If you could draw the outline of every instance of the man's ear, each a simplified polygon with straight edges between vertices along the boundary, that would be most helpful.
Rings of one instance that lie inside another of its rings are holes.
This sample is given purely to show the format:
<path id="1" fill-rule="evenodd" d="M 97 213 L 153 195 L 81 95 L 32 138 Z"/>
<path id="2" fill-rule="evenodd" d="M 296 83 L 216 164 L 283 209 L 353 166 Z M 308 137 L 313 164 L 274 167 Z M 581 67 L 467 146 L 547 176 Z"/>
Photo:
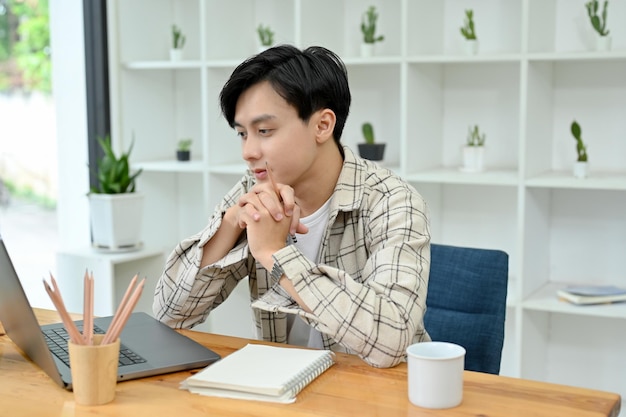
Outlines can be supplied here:
<path id="1" fill-rule="evenodd" d="M 314 124 L 316 139 L 318 143 L 322 143 L 328 140 L 333 138 L 333 131 L 335 126 L 336 120 L 336 114 L 331 110 L 326 108 L 320 110 L 315 113 L 314 118 Z"/>

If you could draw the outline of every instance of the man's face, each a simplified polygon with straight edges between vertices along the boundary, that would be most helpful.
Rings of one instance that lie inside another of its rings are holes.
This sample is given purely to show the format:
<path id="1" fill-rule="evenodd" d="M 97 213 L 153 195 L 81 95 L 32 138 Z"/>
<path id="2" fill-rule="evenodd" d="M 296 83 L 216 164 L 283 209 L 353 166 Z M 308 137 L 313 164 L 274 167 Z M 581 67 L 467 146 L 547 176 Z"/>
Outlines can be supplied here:
<path id="1" fill-rule="evenodd" d="M 242 156 L 256 177 L 257 181 L 267 181 L 266 164 L 270 167 L 277 182 L 288 184 L 295 188 L 297 184 L 313 162 L 316 154 L 316 145 L 313 116 L 308 124 L 299 119 L 296 109 L 288 104 L 271 86 L 268 82 L 261 82 L 251 87 L 241 94 L 237 103 L 235 114 L 235 129 L 242 142 Z"/>

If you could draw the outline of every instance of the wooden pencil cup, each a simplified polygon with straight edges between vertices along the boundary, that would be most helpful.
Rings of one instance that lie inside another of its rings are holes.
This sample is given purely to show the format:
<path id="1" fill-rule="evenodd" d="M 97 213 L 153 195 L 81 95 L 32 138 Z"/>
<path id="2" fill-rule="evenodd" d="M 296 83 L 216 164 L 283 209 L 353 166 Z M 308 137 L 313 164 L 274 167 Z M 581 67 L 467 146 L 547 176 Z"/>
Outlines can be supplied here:
<path id="1" fill-rule="evenodd" d="M 76 404 L 85 405 L 99 405 L 111 402 L 115 397 L 117 379 L 120 343 L 119 337 L 115 342 L 104 345 L 100 345 L 103 335 L 93 335 L 93 345 L 84 345 L 68 342 L 73 390 Z"/>

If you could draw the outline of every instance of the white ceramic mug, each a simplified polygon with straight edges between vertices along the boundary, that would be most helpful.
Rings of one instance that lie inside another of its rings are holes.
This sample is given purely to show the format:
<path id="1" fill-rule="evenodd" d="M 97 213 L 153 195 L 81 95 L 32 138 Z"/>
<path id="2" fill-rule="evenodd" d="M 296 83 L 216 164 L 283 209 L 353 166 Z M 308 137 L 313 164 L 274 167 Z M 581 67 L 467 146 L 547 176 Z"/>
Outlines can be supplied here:
<path id="1" fill-rule="evenodd" d="M 461 345 L 445 342 L 423 342 L 411 345 L 407 348 L 408 376 L 408 395 L 411 403 L 420 407 L 434 409 L 451 408 L 457 406 L 462 402 L 463 394 L 463 378 L 465 350 Z"/>

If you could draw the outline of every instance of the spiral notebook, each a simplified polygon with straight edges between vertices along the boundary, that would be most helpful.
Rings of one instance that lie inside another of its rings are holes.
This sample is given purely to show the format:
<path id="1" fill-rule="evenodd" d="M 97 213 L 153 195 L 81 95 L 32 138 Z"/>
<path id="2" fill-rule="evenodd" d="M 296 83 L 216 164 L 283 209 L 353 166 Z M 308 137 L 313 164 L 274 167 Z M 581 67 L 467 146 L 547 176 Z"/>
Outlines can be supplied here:
<path id="1" fill-rule="evenodd" d="M 196 394 L 241 399 L 286 403 L 293 403 L 296 399 L 296 395 L 311 382 L 334 364 L 334 353 L 328 350 L 319 350 L 281 347 L 256 344 L 248 344 L 183 381 L 180 387 Z"/>

